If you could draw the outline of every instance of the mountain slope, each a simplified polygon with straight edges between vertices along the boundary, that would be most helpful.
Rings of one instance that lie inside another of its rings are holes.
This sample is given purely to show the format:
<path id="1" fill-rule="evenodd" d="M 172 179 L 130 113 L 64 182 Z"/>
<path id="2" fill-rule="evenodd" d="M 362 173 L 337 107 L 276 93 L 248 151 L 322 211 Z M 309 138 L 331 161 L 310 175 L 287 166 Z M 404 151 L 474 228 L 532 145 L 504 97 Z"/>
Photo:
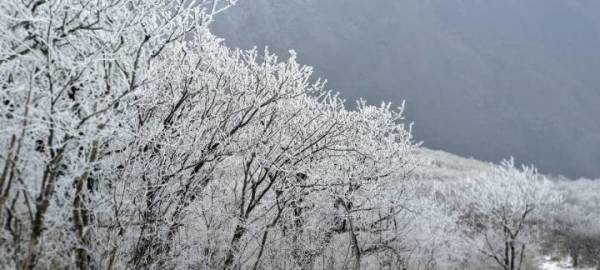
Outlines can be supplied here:
<path id="1" fill-rule="evenodd" d="M 496 161 L 514 155 L 518 162 L 533 163 L 546 172 L 571 176 L 600 176 L 600 78 L 600 15 L 600 2 L 591 0 L 504 0 L 492 1 L 470 0 L 391 0 L 369 1 L 315 0 L 244 0 L 217 20 L 213 30 L 225 38 L 228 44 L 244 48 L 269 45 L 273 51 L 283 54 L 289 49 L 297 50 L 303 63 L 315 66 L 318 75 L 329 79 L 329 86 L 340 91 L 351 100 L 364 97 L 374 104 L 386 99 L 398 103 L 403 99 L 407 99 L 409 119 L 416 122 L 416 136 L 428 146 L 485 160 Z"/>

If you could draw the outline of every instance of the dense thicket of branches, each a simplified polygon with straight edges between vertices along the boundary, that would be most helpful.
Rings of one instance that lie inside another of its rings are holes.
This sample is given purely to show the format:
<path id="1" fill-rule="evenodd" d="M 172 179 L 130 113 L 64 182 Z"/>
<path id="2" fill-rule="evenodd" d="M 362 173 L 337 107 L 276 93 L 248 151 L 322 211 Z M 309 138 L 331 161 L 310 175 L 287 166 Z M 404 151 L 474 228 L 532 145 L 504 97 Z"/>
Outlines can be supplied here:
<path id="1" fill-rule="evenodd" d="M 256 51 L 243 52 L 227 49 L 205 27 L 224 3 L 178 3 L 174 1 L 113 1 L 10 1 L 1 3 L 2 35 L 0 67 L 2 92 L 1 142 L 2 156 L 0 219 L 2 226 L 1 264 L 8 267 L 31 268 L 61 268 L 72 265 L 82 269 L 93 268 L 205 267 L 210 268 L 266 267 L 263 262 L 279 257 L 278 263 L 308 267 L 336 241 L 350 242 L 351 255 L 339 263 L 350 261 L 358 268 L 363 258 L 392 247 L 396 234 L 393 224 L 400 210 L 402 192 L 383 194 L 383 190 L 402 188 L 399 181 L 410 168 L 411 135 L 401 122 L 402 114 L 386 105 L 374 107 L 360 103 L 357 111 L 347 111 L 339 97 L 322 91 L 322 82 L 310 83 L 311 69 L 296 63 L 294 55 L 283 63 L 267 52 L 260 56 Z"/>
<path id="2" fill-rule="evenodd" d="M 311 80 L 312 69 L 297 63 L 293 51 L 290 58 L 281 62 L 274 54 L 235 50 L 225 47 L 207 28 L 214 15 L 226 9 L 234 1 L 110 0 L 15 1 L 0 1 L 0 268 L 37 269 L 153 269 L 160 268 L 173 269 L 333 269 L 390 268 L 430 269 L 487 262 L 505 269 L 520 269 L 526 254 L 525 240 L 541 223 L 541 210 L 559 200 L 547 188 L 548 182 L 531 169 L 519 170 L 510 163 L 456 186 L 417 185 L 411 175 L 422 162 L 414 152 L 419 148 L 412 140 L 410 128 L 403 123 L 402 107 L 393 109 L 389 103 L 373 107 L 360 100 L 355 110 L 346 109 L 342 98 L 323 89 L 324 82 Z M 484 255 L 480 261 L 467 253 Z"/>

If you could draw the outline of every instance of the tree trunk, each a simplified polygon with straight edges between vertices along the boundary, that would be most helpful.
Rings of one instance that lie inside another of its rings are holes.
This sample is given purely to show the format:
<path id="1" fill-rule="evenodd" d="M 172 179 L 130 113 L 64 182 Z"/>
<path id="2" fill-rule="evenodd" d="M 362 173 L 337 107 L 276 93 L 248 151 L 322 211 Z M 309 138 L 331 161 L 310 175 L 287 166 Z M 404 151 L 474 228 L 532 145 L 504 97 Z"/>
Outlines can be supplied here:
<path id="1" fill-rule="evenodd" d="M 361 264 L 361 253 L 360 248 L 355 231 L 354 232 L 353 222 L 349 211 L 350 209 L 347 205 L 346 207 L 347 220 L 348 222 L 349 228 L 348 233 L 352 251 L 352 255 L 354 259 L 352 267 L 353 270 L 360 270 Z"/>
<path id="2" fill-rule="evenodd" d="M 579 266 L 579 253 L 577 249 L 572 249 L 570 253 L 571 256 L 573 260 L 573 267 L 576 268 Z"/>
<path id="3" fill-rule="evenodd" d="M 244 227 L 239 224 L 235 228 L 234 232 L 230 245 L 230 247 L 227 253 L 225 261 L 223 266 L 223 270 L 232 269 L 234 262 L 235 257 L 239 251 L 239 242 L 243 235 L 245 234 L 246 230 Z"/>

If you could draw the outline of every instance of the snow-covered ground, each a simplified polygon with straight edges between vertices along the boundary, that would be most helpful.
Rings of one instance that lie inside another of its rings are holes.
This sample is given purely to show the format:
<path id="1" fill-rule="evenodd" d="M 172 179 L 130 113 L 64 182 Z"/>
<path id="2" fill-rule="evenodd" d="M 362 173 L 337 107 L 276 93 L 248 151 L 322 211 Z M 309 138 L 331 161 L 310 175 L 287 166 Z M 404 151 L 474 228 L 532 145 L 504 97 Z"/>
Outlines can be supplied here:
<path id="1" fill-rule="evenodd" d="M 574 268 L 573 266 L 572 259 L 569 257 L 559 260 L 552 259 L 550 256 L 545 256 L 543 260 L 540 265 L 540 270 L 592 270 L 595 268 Z"/>

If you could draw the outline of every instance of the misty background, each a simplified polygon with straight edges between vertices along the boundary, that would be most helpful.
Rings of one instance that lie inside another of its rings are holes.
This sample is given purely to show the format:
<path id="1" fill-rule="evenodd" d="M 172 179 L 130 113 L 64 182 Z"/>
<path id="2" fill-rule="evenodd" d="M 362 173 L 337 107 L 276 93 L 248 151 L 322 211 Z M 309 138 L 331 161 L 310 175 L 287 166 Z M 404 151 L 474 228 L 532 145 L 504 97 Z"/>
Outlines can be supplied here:
<path id="1" fill-rule="evenodd" d="M 428 147 L 489 161 L 498 161 L 513 155 L 518 163 L 535 164 L 542 172 L 572 177 L 600 177 L 600 0 L 389 0 L 367 1 L 325 0 L 240 0 L 237 6 L 220 15 L 213 26 L 213 31 L 224 38 L 228 45 L 244 48 L 269 46 L 270 50 L 284 56 L 292 48 L 299 53 L 299 62 L 314 66 L 317 75 L 328 79 L 330 88 L 340 91 L 349 102 L 362 97 L 373 103 L 391 101 L 398 105 L 406 99 L 408 120 L 415 122 L 414 135 Z"/>

